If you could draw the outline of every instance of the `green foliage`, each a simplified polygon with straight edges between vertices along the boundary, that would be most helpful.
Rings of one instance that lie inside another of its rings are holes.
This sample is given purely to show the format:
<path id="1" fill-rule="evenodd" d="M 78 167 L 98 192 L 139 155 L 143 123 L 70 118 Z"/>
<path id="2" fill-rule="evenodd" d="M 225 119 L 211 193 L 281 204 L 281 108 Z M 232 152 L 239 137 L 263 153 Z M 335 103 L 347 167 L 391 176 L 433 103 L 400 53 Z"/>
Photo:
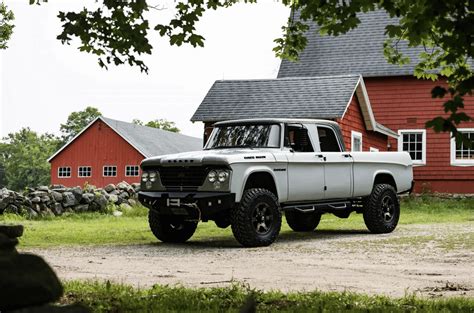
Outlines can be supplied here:
<path id="1" fill-rule="evenodd" d="M 47 185 L 50 181 L 50 165 L 47 160 L 58 148 L 60 144 L 60 140 L 56 136 L 49 134 L 44 134 L 40 135 L 28 128 L 22 128 L 19 132 L 9 134 L 0 145 L 0 167 L 4 168 L 5 174 L 6 186 L 11 189 L 20 191 L 29 186 Z"/>
<path id="2" fill-rule="evenodd" d="M 179 133 L 180 129 L 176 127 L 175 122 L 169 121 L 165 119 L 157 119 L 147 122 L 149 123 L 144 124 L 141 120 L 137 119 L 135 119 L 131 122 L 138 125 L 140 125 L 155 128 L 164 130 L 172 132 Z"/>
<path id="3" fill-rule="evenodd" d="M 14 15 L 13 12 L 9 10 L 3 2 L 1 2 L 0 5 L 0 50 L 8 48 L 7 47 L 7 43 L 11 36 L 13 32 L 14 25 L 12 23 L 14 19 Z"/>
<path id="4" fill-rule="evenodd" d="M 69 115 L 66 123 L 60 125 L 60 131 L 62 132 L 63 144 L 69 141 L 73 138 L 97 117 L 102 115 L 100 111 L 97 108 L 88 106 L 87 108 L 81 111 L 73 112 Z"/>
<path id="5" fill-rule="evenodd" d="M 244 306 L 252 308 L 255 304 L 257 312 L 408 312 L 454 312 L 458 313 L 472 312 L 474 305 L 474 299 L 464 298 L 430 299 L 420 298 L 410 295 L 401 298 L 395 299 L 384 296 L 371 296 L 346 292 L 330 292 L 312 291 L 284 293 L 279 291 L 270 291 L 266 292 L 253 289 L 247 286 L 235 284 L 229 287 L 203 288 L 192 289 L 179 286 L 168 286 L 156 285 L 149 289 L 137 289 L 127 285 L 106 282 L 80 281 L 65 282 L 65 294 L 60 301 L 61 304 L 81 303 L 89 307 L 95 312 L 237 312 Z"/>

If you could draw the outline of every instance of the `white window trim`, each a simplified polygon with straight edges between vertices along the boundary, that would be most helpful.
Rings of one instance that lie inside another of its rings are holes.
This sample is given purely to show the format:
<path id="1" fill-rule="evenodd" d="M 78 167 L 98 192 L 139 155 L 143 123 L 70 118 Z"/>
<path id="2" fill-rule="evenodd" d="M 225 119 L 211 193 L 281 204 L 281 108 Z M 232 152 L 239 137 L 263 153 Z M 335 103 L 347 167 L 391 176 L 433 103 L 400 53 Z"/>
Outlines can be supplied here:
<path id="1" fill-rule="evenodd" d="M 72 170 L 70 166 L 62 166 L 58 167 L 57 173 L 57 177 L 60 179 L 67 178 L 71 178 L 72 174 Z M 69 176 L 60 176 L 59 173 L 61 168 L 69 168 Z"/>
<path id="2" fill-rule="evenodd" d="M 83 166 L 78 166 L 77 171 L 78 176 L 79 178 L 83 178 L 92 177 L 92 170 L 92 166 L 87 166 L 81 165 Z M 89 176 L 81 176 L 80 173 L 80 168 L 82 167 L 87 167 L 91 169 L 90 174 L 91 172 L 91 175 Z"/>
<path id="3" fill-rule="evenodd" d="M 140 177 L 140 166 L 138 165 L 126 165 L 125 168 L 125 177 Z M 127 167 L 138 167 L 138 175 L 134 176 L 130 175 L 127 175 Z"/>
<path id="4" fill-rule="evenodd" d="M 102 177 L 117 177 L 117 166 L 115 165 L 104 165 L 103 168 L 102 173 Z M 113 175 L 110 175 L 106 176 L 105 173 L 105 168 L 108 167 L 115 167 L 116 171 L 115 169 L 115 175 L 111 176 Z"/>
<path id="5" fill-rule="evenodd" d="M 398 150 L 399 152 L 403 152 L 403 136 L 401 135 L 408 133 L 422 133 L 422 160 L 413 160 L 413 165 L 416 166 L 421 166 L 426 165 L 426 129 L 401 129 L 397 131 L 399 136 L 398 139 Z"/>
<path id="6" fill-rule="evenodd" d="M 369 151 L 372 152 L 379 152 L 379 149 L 378 148 L 370 147 Z"/>
<path id="7" fill-rule="evenodd" d="M 356 138 L 360 139 L 360 144 L 361 148 L 360 152 L 362 152 L 363 150 L 363 137 L 362 133 L 355 131 L 351 131 L 351 152 L 358 152 L 360 151 L 354 151 L 354 139 Z"/>
<path id="8" fill-rule="evenodd" d="M 474 160 L 457 160 L 456 157 L 456 138 L 453 138 L 451 132 L 451 140 L 450 151 L 451 159 L 451 166 L 474 166 Z M 458 128 L 459 133 L 460 132 L 474 132 L 474 128 Z"/>

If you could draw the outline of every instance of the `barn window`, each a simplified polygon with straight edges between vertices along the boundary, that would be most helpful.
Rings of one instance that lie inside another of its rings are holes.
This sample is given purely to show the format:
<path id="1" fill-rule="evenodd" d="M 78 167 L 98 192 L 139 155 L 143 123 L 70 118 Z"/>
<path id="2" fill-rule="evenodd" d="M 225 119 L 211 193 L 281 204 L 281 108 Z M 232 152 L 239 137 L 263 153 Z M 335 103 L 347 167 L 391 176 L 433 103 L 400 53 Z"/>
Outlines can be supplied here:
<path id="1" fill-rule="evenodd" d="M 422 129 L 416 129 L 414 130 L 399 130 L 398 147 L 398 151 L 405 151 L 409 153 L 413 161 L 414 165 L 426 165 L 426 130 Z"/>
<path id="2" fill-rule="evenodd" d="M 125 176 L 130 177 L 135 177 L 139 176 L 139 166 L 137 165 L 127 165 L 125 171 Z"/>
<path id="3" fill-rule="evenodd" d="M 91 175 L 92 171 L 91 166 L 80 166 L 78 169 L 78 177 L 91 177 Z"/>
<path id="4" fill-rule="evenodd" d="M 58 170 L 58 177 L 61 178 L 67 178 L 71 177 L 71 167 L 59 167 Z"/>
<path id="5" fill-rule="evenodd" d="M 351 131 L 351 151 L 354 152 L 360 152 L 363 150 L 362 141 L 362 133 L 354 131 Z"/>
<path id="6" fill-rule="evenodd" d="M 117 167 L 115 166 L 104 166 L 103 169 L 103 176 L 106 177 L 113 177 L 117 176 Z"/>
<path id="7" fill-rule="evenodd" d="M 457 130 L 462 134 L 463 134 L 466 139 L 465 141 L 459 140 L 458 141 L 456 137 L 451 139 L 451 165 L 460 166 L 474 166 L 474 129 L 461 129 L 461 128 Z"/>

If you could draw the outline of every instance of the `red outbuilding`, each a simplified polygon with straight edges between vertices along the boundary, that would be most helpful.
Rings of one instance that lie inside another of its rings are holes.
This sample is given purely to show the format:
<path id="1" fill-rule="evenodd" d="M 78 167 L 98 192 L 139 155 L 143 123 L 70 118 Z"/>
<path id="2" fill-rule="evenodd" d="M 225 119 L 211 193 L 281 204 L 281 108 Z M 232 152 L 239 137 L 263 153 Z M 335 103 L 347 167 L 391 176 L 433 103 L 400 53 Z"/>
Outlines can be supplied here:
<path id="1" fill-rule="evenodd" d="M 425 123 L 435 117 L 445 115 L 442 104 L 449 99 L 433 99 L 430 92 L 435 86 L 447 84 L 443 78 L 437 81 L 423 80 L 414 77 L 415 67 L 419 60 L 419 54 L 425 49 L 409 47 L 403 40 L 396 45 L 400 53 L 411 58 L 411 63 L 402 66 L 389 64 L 383 53 L 383 46 L 386 39 L 385 27 L 390 24 L 396 24 L 397 20 L 389 17 L 384 10 L 358 14 L 361 23 L 357 28 L 337 37 L 321 35 L 316 24 L 312 22 L 306 35 L 308 40 L 306 49 L 301 53 L 299 62 L 282 61 L 277 79 L 268 80 L 264 87 L 260 80 L 236 81 L 216 81 L 193 117 L 192 121 L 203 121 L 205 125 L 205 138 L 209 133 L 213 122 L 227 119 L 255 117 L 275 117 L 324 118 L 339 121 L 348 150 L 358 150 L 362 142 L 362 151 L 408 151 L 414 163 L 415 192 L 474 193 L 474 147 L 465 146 L 451 138 L 450 133 L 436 133 L 431 129 L 426 129 Z M 333 83 L 318 86 L 305 83 L 311 79 L 323 82 L 329 77 L 356 75 L 361 77 L 364 87 L 356 89 L 348 104 L 338 96 L 347 93 L 343 85 Z M 474 121 L 461 124 L 459 130 L 467 135 L 474 143 Z M 474 117 L 474 97 L 466 95 L 464 112 Z M 293 82 L 294 88 L 290 91 L 280 86 Z M 343 113 L 334 110 L 334 105 L 345 108 Z M 300 18 L 297 12 L 295 18 Z"/>
<path id="2" fill-rule="evenodd" d="M 158 129 L 115 120 L 99 116 L 69 142 L 47 160 L 51 163 L 51 184 L 60 184 L 68 187 L 79 186 L 89 184 L 101 187 L 111 183 L 115 184 L 124 181 L 131 183 L 136 183 L 140 181 L 140 163 L 144 158 L 158 155 L 198 150 L 202 149 L 202 140 L 197 138 Z"/>

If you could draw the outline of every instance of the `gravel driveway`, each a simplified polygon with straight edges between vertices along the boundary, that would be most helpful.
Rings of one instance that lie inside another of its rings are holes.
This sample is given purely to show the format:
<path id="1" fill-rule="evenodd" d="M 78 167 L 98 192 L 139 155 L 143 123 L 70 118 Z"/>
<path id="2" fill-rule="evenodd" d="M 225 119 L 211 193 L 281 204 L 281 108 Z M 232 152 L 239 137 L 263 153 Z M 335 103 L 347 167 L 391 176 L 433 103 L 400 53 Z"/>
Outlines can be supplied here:
<path id="1" fill-rule="evenodd" d="M 109 280 L 145 287 L 155 284 L 179 284 L 196 287 L 224 286 L 238 281 L 259 289 L 302 290 L 351 291 L 373 294 L 384 294 L 397 297 L 414 292 L 427 296 L 456 295 L 474 297 L 474 253 L 473 249 L 474 223 L 457 224 L 411 225 L 401 226 L 392 234 L 372 235 L 364 231 L 319 231 L 309 234 L 286 232 L 281 234 L 278 241 L 268 248 L 243 249 L 231 238 L 217 241 L 207 240 L 192 241 L 183 245 L 170 245 L 157 242 L 146 245 L 114 246 L 89 246 L 23 250 L 41 255 L 49 262 L 63 279 L 92 279 Z"/>

